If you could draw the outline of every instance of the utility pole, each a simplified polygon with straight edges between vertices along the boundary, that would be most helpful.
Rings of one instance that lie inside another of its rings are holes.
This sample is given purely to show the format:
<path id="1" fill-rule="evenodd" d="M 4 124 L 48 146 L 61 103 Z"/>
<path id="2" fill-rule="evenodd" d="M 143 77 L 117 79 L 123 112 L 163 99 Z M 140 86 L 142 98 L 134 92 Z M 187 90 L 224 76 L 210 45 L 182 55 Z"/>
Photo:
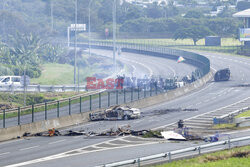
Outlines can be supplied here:
<path id="1" fill-rule="evenodd" d="M 88 11 L 88 38 L 89 52 L 89 56 L 91 56 L 91 46 L 90 42 L 91 38 L 91 7 L 90 9 L 92 0 L 90 0 L 88 7 L 89 8 Z"/>
<path id="2" fill-rule="evenodd" d="M 113 3 L 113 60 L 114 72 L 116 72 L 116 0 L 114 0 Z"/>
<path id="3" fill-rule="evenodd" d="M 76 63 L 77 59 L 76 61 L 77 53 L 77 49 L 76 51 L 77 43 L 77 34 L 76 29 L 77 31 L 76 27 L 77 23 L 77 0 L 75 0 L 75 35 L 74 50 L 74 85 L 76 85 L 76 67 L 77 61 Z"/>
<path id="4" fill-rule="evenodd" d="M 2 40 L 7 40 L 6 31 L 5 25 L 6 21 L 5 22 L 5 17 L 3 14 L 3 21 L 2 19 L 3 23 L 2 21 L 3 27 L 3 37 L 4 39 Z M 4 12 L 5 8 L 5 0 L 2 0 L 2 9 Z"/>
<path id="5" fill-rule="evenodd" d="M 53 13 L 54 8 L 53 10 L 54 6 L 53 0 L 50 1 L 51 5 L 50 3 L 51 11 L 50 9 L 51 14 L 50 12 L 51 16 L 51 30 L 53 33 L 54 27 L 54 20 L 53 15 L 54 11 Z"/>
<path id="6" fill-rule="evenodd" d="M 24 106 L 26 106 L 26 98 L 27 88 L 27 84 L 26 71 L 26 65 L 25 63 L 24 72 L 24 86 L 23 84 L 24 88 Z"/>

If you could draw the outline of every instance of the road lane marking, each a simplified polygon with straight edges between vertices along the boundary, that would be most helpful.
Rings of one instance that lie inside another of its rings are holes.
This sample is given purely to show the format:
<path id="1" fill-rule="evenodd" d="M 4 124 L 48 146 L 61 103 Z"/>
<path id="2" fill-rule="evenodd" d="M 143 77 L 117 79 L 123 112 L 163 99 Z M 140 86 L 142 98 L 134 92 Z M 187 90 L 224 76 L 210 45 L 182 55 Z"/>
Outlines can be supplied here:
<path id="1" fill-rule="evenodd" d="M 79 155 L 91 153 L 95 152 L 99 152 L 104 151 L 118 149 L 132 147 L 147 145 L 153 144 L 157 144 L 157 142 L 150 142 L 148 143 L 137 144 L 131 145 L 127 145 L 118 147 L 104 148 L 98 149 L 100 150 L 87 151 L 81 150 L 85 148 L 81 148 L 79 149 L 68 151 L 63 153 L 57 154 L 50 156 L 49 156 L 42 158 L 32 160 L 15 164 L 4 166 L 7 167 L 16 167 L 28 165 L 32 164 L 39 163 L 47 161 L 52 160 L 63 158 Z M 77 153 L 72 153 L 71 155 L 71 152 L 75 152 Z M 88 147 L 90 147 L 89 145 Z"/>
<path id="2" fill-rule="evenodd" d="M 178 99 L 183 98 L 187 98 L 191 96 L 193 96 L 209 88 L 213 85 L 214 85 L 214 82 L 209 84 L 208 85 L 201 89 L 197 91 L 192 93 L 192 91 L 190 95 L 189 93 L 186 95 L 184 95 L 180 97 L 178 97 Z M 163 106 L 167 104 L 164 103 L 160 103 L 162 104 L 157 105 L 157 107 Z M 166 103 L 170 103 L 174 101 L 175 100 L 177 99 L 175 99 L 172 101 Z"/>
<path id="3" fill-rule="evenodd" d="M 76 136 L 72 138 L 78 139 L 76 138 L 81 138 L 83 136 Z"/>
<path id="4" fill-rule="evenodd" d="M 184 122 L 185 120 L 189 120 L 195 118 L 208 114 L 215 112 L 218 110 L 220 110 L 231 106 L 242 102 L 245 101 L 250 98 L 250 97 L 248 97 L 244 99 L 236 102 L 232 104 L 230 104 L 226 106 L 216 109 L 215 110 L 206 112 L 192 117 L 185 119 L 184 118 Z M 156 130 L 164 128 L 172 125 L 176 124 L 176 120 L 175 122 L 165 125 L 150 129 L 152 130 Z"/>
<path id="5" fill-rule="evenodd" d="M 119 147 L 103 148 L 102 148 L 98 150 L 86 151 L 83 149 L 90 147 L 98 147 L 97 145 L 103 144 L 108 142 L 106 141 L 99 143 L 89 146 L 72 150 L 57 154 L 41 158 L 36 159 L 23 162 L 15 164 L 4 166 L 7 167 L 16 167 L 28 165 L 36 163 L 39 163 L 51 160 L 63 158 L 70 157 L 72 156 L 85 154 L 94 152 L 98 152 L 102 151 L 118 149 L 132 147 L 147 145 L 153 144 L 157 144 L 157 142 L 156 141 L 152 142 L 145 143 L 139 144 L 134 144 L 124 145 Z M 110 142 L 116 140 L 118 138 L 107 141 Z M 126 137 L 127 136 L 119 138 L 120 139 L 122 139 Z M 76 153 L 71 153 L 74 152 Z"/>
<path id="6" fill-rule="evenodd" d="M 11 153 L 9 152 L 3 152 L 5 153 L 0 153 L 0 156 L 5 155 Z"/>
<path id="7" fill-rule="evenodd" d="M 1 142 L 0 145 L 8 144 L 18 142 L 23 140 L 25 139 L 20 139 L 16 140 L 10 141 Z"/>
<path id="8" fill-rule="evenodd" d="M 23 151 L 35 148 L 39 147 L 39 145 L 35 146 L 34 146 L 26 148 L 18 149 L 21 151 Z"/>
<path id="9" fill-rule="evenodd" d="M 53 142 L 48 143 L 50 144 L 54 144 L 59 143 L 67 140 L 65 139 L 61 140 L 60 140 Z"/>

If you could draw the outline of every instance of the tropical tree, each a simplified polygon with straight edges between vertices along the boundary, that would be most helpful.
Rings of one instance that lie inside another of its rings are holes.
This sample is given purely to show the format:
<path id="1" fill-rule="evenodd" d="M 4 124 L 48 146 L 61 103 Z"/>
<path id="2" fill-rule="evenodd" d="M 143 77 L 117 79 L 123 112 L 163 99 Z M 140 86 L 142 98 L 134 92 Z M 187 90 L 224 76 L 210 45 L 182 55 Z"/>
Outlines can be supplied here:
<path id="1" fill-rule="evenodd" d="M 182 27 L 177 30 L 174 35 L 174 38 L 175 40 L 180 39 L 184 39 L 191 38 L 193 41 L 195 46 L 197 42 L 197 41 L 209 35 L 213 34 L 207 27 L 203 26 L 193 26 L 186 28 Z"/>
<path id="2" fill-rule="evenodd" d="M 28 67 L 36 66 L 35 67 L 39 66 L 40 59 L 39 58 L 39 49 L 40 49 L 42 45 L 41 43 L 41 39 L 36 36 L 32 35 L 33 34 L 26 35 L 19 33 L 17 33 L 16 37 L 12 36 L 10 36 L 10 38 L 12 46 L 10 46 L 10 51 L 13 56 L 12 58 L 11 56 L 12 65 L 14 65 L 18 67 L 19 69 L 19 74 L 21 71 L 25 72 Z"/>

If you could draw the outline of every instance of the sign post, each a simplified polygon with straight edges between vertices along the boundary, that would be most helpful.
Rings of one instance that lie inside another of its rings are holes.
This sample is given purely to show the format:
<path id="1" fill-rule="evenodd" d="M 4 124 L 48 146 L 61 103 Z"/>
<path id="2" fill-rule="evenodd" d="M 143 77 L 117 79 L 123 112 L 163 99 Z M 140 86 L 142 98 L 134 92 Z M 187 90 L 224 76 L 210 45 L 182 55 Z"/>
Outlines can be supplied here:
<path id="1" fill-rule="evenodd" d="M 73 31 L 86 31 L 86 24 L 71 24 L 67 29 L 68 43 L 68 48 L 70 45 L 70 32 Z"/>
<path id="2" fill-rule="evenodd" d="M 30 83 L 30 78 L 26 75 L 26 71 L 25 69 L 24 74 L 21 78 L 20 83 L 21 81 L 21 85 L 23 85 L 24 91 L 24 106 L 26 106 L 26 99 L 27 85 L 31 84 Z"/>

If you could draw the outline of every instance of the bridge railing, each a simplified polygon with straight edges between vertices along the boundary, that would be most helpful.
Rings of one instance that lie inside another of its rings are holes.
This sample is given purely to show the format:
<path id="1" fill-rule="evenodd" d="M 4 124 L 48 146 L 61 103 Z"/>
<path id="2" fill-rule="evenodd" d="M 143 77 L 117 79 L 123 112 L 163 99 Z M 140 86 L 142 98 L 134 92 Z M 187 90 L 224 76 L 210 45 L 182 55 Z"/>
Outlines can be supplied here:
<path id="1" fill-rule="evenodd" d="M 81 92 L 86 90 L 85 87 L 85 85 L 80 85 L 78 88 L 78 85 L 27 85 L 25 89 L 26 89 L 27 92 L 64 92 L 75 91 L 79 91 Z M 24 86 L 20 85 L 16 85 L 13 84 L 9 85 L 0 85 L 0 92 L 23 92 L 24 90 Z"/>

